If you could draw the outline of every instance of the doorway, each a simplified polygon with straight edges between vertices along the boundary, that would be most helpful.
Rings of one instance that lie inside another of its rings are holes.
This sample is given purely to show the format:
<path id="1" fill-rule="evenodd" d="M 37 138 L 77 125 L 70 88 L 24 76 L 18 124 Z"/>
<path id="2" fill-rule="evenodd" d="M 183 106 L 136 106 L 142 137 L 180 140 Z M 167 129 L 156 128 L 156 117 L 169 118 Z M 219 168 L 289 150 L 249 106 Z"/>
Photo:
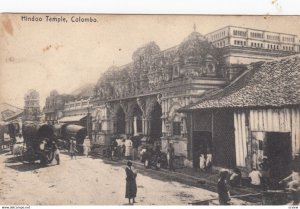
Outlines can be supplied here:
<path id="1" fill-rule="evenodd" d="M 150 133 L 150 137 L 154 139 L 156 142 L 156 140 L 160 140 L 160 138 L 162 135 L 162 120 L 161 118 L 162 114 L 162 110 L 161 106 L 157 101 L 156 103 L 151 114 L 151 118 Z"/>
<path id="2" fill-rule="evenodd" d="M 193 167 L 195 168 L 199 168 L 199 160 L 200 154 L 204 154 L 205 155 L 212 150 L 212 133 L 208 131 L 194 131 L 193 134 Z"/>
<path id="3" fill-rule="evenodd" d="M 119 109 L 117 113 L 116 129 L 116 133 L 119 134 L 125 134 L 125 124 L 126 126 L 125 119 L 125 114 L 122 108 L 119 108 Z"/>
<path id="4" fill-rule="evenodd" d="M 270 162 L 270 177 L 276 180 L 282 179 L 290 173 L 290 166 L 292 159 L 292 153 L 291 138 L 290 133 L 274 132 L 267 132 L 266 135 L 266 142 L 265 144 L 266 146 L 264 150 L 265 155 L 267 156 Z"/>

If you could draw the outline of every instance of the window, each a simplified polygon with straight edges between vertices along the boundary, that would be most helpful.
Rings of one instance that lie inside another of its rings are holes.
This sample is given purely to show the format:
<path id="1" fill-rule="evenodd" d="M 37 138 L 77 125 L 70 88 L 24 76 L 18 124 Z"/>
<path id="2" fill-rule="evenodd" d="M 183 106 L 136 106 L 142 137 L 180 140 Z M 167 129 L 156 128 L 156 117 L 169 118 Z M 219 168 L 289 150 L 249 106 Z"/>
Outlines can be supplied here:
<path id="1" fill-rule="evenodd" d="M 263 38 L 263 34 L 262 33 L 252 32 L 251 31 L 250 36 L 254 38 L 258 38 L 262 39 Z"/>
<path id="2" fill-rule="evenodd" d="M 277 35 L 267 35 L 267 39 L 270 40 L 280 41 L 280 37 Z"/>
<path id="3" fill-rule="evenodd" d="M 181 135 L 181 122 L 173 122 L 173 135 L 178 135 L 176 136 Z"/>
<path id="4" fill-rule="evenodd" d="M 101 132 L 102 130 L 102 124 L 100 121 L 99 123 L 95 123 L 94 129 L 95 127 L 94 131 L 97 132 Z"/>
<path id="5" fill-rule="evenodd" d="M 284 37 L 282 38 L 284 42 L 294 42 L 294 38 L 290 37 Z"/>
<path id="6" fill-rule="evenodd" d="M 173 77 L 178 77 L 179 75 L 179 66 L 175 66 L 173 70 Z"/>
<path id="7" fill-rule="evenodd" d="M 243 31 L 235 30 L 233 30 L 233 34 L 237 36 L 239 36 L 246 37 L 247 35 L 247 33 Z"/>

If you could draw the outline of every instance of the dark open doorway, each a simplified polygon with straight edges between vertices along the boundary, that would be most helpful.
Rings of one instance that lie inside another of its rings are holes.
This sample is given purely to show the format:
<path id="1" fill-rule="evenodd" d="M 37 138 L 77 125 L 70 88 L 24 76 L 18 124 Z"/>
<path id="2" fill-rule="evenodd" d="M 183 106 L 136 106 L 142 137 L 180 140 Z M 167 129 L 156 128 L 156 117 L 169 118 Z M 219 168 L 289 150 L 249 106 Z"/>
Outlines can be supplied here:
<path id="1" fill-rule="evenodd" d="M 193 134 L 193 167 L 195 168 L 199 168 L 199 160 L 200 154 L 204 154 L 205 156 L 210 150 L 211 152 L 212 140 L 212 133 L 208 131 L 194 131 Z"/>
<path id="2" fill-rule="evenodd" d="M 292 159 L 292 153 L 291 138 L 290 133 L 274 132 L 267 132 L 266 135 L 265 149 L 264 151 L 269 160 L 271 165 L 270 168 L 270 177 L 274 179 L 274 180 L 278 180 L 286 176 L 290 173 L 290 166 Z"/>
<path id="3" fill-rule="evenodd" d="M 119 108 L 118 113 L 117 111 L 117 115 L 116 128 L 117 134 L 125 134 L 125 114 L 122 108 Z"/>
<path id="4" fill-rule="evenodd" d="M 159 140 L 162 135 L 162 122 L 161 118 L 162 114 L 162 110 L 161 106 L 157 101 L 156 103 L 151 114 L 151 120 L 150 137 L 153 138 L 155 140 Z"/>

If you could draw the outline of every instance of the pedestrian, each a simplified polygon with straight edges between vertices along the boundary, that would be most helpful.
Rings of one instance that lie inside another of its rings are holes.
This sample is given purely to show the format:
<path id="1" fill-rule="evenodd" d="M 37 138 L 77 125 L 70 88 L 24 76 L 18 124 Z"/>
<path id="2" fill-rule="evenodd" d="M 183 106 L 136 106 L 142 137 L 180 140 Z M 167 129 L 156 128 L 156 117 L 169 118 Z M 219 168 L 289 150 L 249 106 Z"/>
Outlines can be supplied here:
<path id="1" fill-rule="evenodd" d="M 292 164 L 292 173 L 287 177 L 280 181 L 279 184 L 283 184 L 284 183 L 287 189 L 287 190 L 291 192 L 293 201 L 292 204 L 295 205 L 299 205 L 300 201 L 300 157 L 299 159 L 297 155 Z"/>
<path id="2" fill-rule="evenodd" d="M 88 157 L 90 149 L 91 143 L 91 142 L 88 136 L 86 136 L 84 140 L 83 147 L 83 152 L 86 157 Z"/>
<path id="3" fill-rule="evenodd" d="M 229 182 L 230 186 L 234 187 L 242 185 L 241 184 L 241 179 L 242 175 L 240 170 L 238 168 L 234 168 L 233 171 L 233 173 L 231 174 Z"/>
<path id="4" fill-rule="evenodd" d="M 170 172 L 171 171 L 175 171 L 174 164 L 174 148 L 172 143 L 170 141 L 167 151 L 167 159 Z"/>
<path id="5" fill-rule="evenodd" d="M 200 170 L 205 170 L 206 166 L 205 164 L 206 162 L 205 155 L 204 154 L 200 154 L 199 160 L 199 164 Z"/>
<path id="6" fill-rule="evenodd" d="M 212 168 L 212 154 L 209 150 L 206 156 L 206 158 L 205 167 L 206 171 L 210 171 Z"/>
<path id="7" fill-rule="evenodd" d="M 16 144 L 20 143 L 24 143 L 24 137 L 23 139 L 22 134 L 18 134 L 18 136 L 16 138 Z"/>
<path id="8" fill-rule="evenodd" d="M 116 148 L 118 145 L 115 138 L 111 138 L 110 149 L 111 150 L 110 155 L 111 160 L 113 160 L 113 156 L 114 157 L 116 152 Z"/>
<path id="9" fill-rule="evenodd" d="M 228 171 L 226 170 L 221 170 L 219 176 L 220 174 L 220 179 L 219 177 L 217 186 L 219 201 L 220 205 L 229 205 L 230 197 L 229 191 L 229 187 L 227 183 Z"/>
<path id="10" fill-rule="evenodd" d="M 125 158 L 128 160 L 130 160 L 132 151 L 132 140 L 130 138 L 126 138 L 125 143 Z"/>
<path id="11" fill-rule="evenodd" d="M 262 175 L 262 182 L 261 182 L 263 186 L 268 187 L 270 186 L 270 163 L 267 157 L 265 156 L 262 161 L 259 165 L 260 170 Z"/>
<path id="12" fill-rule="evenodd" d="M 76 139 L 73 137 L 72 136 L 70 143 L 70 150 L 69 148 L 70 151 L 71 159 L 75 158 L 76 160 L 76 151 L 77 153 L 76 144 Z"/>
<path id="13" fill-rule="evenodd" d="M 59 164 L 60 166 L 60 158 L 59 153 L 60 155 L 59 149 L 57 144 L 53 139 L 52 144 L 52 148 L 54 152 L 54 158 L 56 161 L 58 166 Z"/>
<path id="14" fill-rule="evenodd" d="M 47 162 L 47 158 L 45 153 L 46 145 L 47 144 L 49 139 L 45 138 L 40 142 L 39 146 L 40 152 L 40 163 L 41 165 L 45 165 Z"/>
<path id="15" fill-rule="evenodd" d="M 123 138 L 122 137 L 120 150 L 121 154 L 121 158 L 124 158 L 125 154 L 126 147 L 125 144 L 125 139 Z"/>
<path id="16" fill-rule="evenodd" d="M 249 176 L 251 180 L 251 185 L 254 187 L 260 187 L 261 185 L 261 181 L 262 175 L 260 171 L 256 170 L 256 168 L 252 168 L 254 169 L 249 173 Z"/>
<path id="17" fill-rule="evenodd" d="M 136 160 L 138 155 L 139 140 L 139 137 L 137 136 L 136 135 L 133 139 L 132 148 L 133 146 L 133 153 L 132 154 L 133 160 Z"/>
<path id="18" fill-rule="evenodd" d="M 126 187 L 125 198 L 128 198 L 129 204 L 133 204 L 136 203 L 135 200 L 137 192 L 136 176 L 137 176 L 136 172 L 133 171 L 132 167 L 132 163 L 133 162 L 129 161 L 127 162 L 127 166 L 125 170 L 126 172 Z M 131 201 L 132 198 L 132 203 Z"/>

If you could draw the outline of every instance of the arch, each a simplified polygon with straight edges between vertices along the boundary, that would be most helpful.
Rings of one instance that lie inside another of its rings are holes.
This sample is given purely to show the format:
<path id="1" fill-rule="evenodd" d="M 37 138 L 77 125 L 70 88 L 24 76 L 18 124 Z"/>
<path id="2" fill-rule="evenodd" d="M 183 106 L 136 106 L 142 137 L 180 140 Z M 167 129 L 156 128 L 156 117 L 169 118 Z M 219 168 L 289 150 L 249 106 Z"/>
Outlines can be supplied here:
<path id="1" fill-rule="evenodd" d="M 168 118 L 171 120 L 173 120 L 173 118 L 174 118 L 176 114 L 178 114 L 177 110 L 182 107 L 179 102 L 177 102 L 173 103 L 173 104 L 169 110 Z"/>
<path id="2" fill-rule="evenodd" d="M 146 112 L 145 117 L 150 117 L 151 113 L 153 112 L 154 108 L 157 104 L 160 105 L 158 102 L 156 97 L 150 97 L 152 98 L 148 98 L 146 101 Z"/>
<path id="3" fill-rule="evenodd" d="M 121 103 L 114 103 L 116 104 L 112 104 L 111 112 L 110 116 L 111 114 L 112 119 L 116 119 L 117 115 L 118 112 L 120 108 L 123 109 L 121 105 L 119 104 Z"/>

